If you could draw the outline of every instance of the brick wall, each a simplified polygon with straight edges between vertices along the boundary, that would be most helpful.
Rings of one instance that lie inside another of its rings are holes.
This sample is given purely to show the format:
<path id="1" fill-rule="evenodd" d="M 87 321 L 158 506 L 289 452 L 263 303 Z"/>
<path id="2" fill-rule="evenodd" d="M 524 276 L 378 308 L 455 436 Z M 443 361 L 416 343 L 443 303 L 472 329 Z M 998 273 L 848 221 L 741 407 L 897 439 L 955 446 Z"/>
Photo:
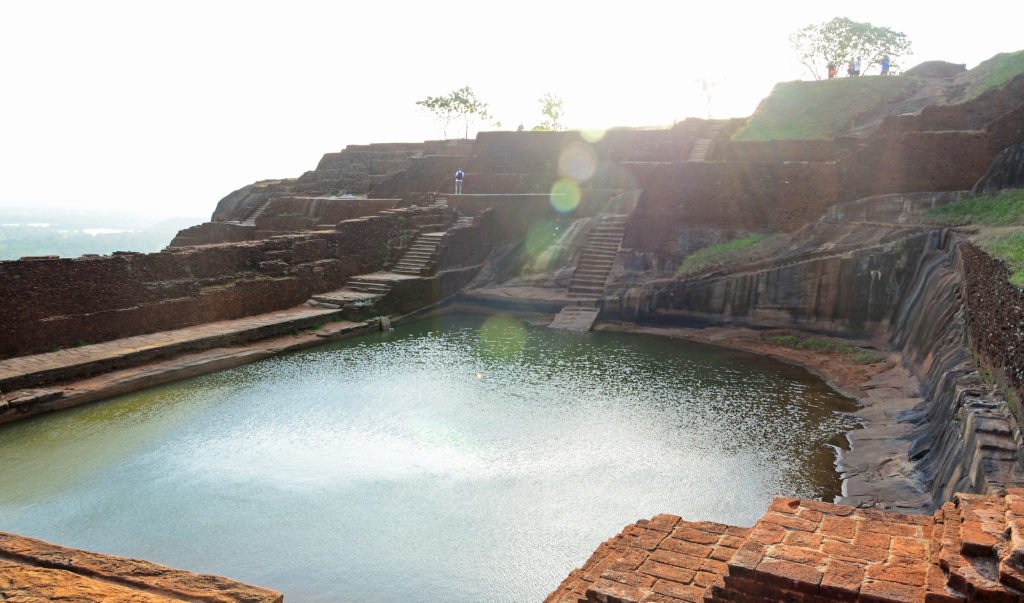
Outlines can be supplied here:
<path id="1" fill-rule="evenodd" d="M 251 242 L 182 248 L 151 254 L 130 254 L 72 259 L 25 260 L 0 262 L 0 312 L 4 317 L 0 337 L 0 357 L 9 357 L 87 343 L 267 312 L 298 305 L 315 293 L 341 287 L 350 276 L 378 270 L 394 256 L 394 249 L 406 246 L 414 234 L 406 216 L 387 214 L 339 222 L 335 231 L 285 236 Z"/>

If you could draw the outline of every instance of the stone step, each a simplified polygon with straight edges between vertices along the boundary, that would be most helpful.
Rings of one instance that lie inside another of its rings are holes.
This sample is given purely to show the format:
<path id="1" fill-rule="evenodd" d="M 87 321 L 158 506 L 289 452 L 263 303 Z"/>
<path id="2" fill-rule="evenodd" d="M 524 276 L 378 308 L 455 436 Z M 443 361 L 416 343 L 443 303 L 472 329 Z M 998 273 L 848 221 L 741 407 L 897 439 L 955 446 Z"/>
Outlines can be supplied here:
<path id="1" fill-rule="evenodd" d="M 549 326 L 549 328 L 553 328 L 576 331 L 589 331 L 592 327 L 600 312 L 600 308 L 588 308 L 576 306 L 566 306 L 555 316 Z"/>
<path id="2" fill-rule="evenodd" d="M 573 294 L 580 294 L 593 296 L 598 297 L 602 295 L 604 290 L 603 287 L 570 287 L 568 291 L 570 295 Z"/>
<path id="3" fill-rule="evenodd" d="M 356 279 L 350 279 L 348 283 L 346 283 L 346 287 L 353 290 L 367 292 L 385 294 L 391 291 L 391 286 L 384 283 L 373 281 L 364 281 Z"/>

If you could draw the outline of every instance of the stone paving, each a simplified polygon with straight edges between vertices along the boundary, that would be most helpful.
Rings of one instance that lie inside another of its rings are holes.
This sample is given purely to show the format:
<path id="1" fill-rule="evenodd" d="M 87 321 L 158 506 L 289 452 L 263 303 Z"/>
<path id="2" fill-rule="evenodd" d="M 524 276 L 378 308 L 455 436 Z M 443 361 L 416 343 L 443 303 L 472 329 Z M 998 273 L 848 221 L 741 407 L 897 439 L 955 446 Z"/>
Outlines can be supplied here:
<path id="1" fill-rule="evenodd" d="M 145 561 L 95 553 L 58 546 L 42 541 L 0 532 L 0 600 L 14 602 L 47 601 L 64 601 L 78 603 L 120 602 L 145 603 L 180 601 L 220 603 L 240 602 L 253 603 L 280 603 L 283 599 L 281 594 L 267 589 L 251 586 L 218 576 L 196 574 Z"/>
<path id="2" fill-rule="evenodd" d="M 1024 602 L 1024 489 L 1010 489 L 1005 496 L 958 494 L 933 515 L 904 515 L 791 498 L 777 497 L 764 517 L 750 530 L 706 522 L 687 522 L 674 515 L 662 515 L 628 526 L 621 534 L 601 545 L 581 569 L 574 570 L 547 599 L 547 603 L 588 602 L 617 603 L 773 602 L 778 601 L 820 603 L 835 601 L 892 603 Z"/>

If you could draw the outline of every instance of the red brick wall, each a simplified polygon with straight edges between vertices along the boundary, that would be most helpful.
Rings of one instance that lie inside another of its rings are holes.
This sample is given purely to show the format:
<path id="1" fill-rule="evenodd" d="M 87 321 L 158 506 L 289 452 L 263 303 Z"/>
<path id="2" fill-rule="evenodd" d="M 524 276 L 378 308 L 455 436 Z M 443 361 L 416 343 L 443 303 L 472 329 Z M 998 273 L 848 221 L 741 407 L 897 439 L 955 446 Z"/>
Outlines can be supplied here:
<path id="1" fill-rule="evenodd" d="M 315 293 L 341 287 L 350 276 L 380 269 L 393 253 L 392 249 L 411 239 L 407 218 L 391 215 L 340 222 L 336 232 L 287 236 L 243 243 L 179 248 L 166 252 L 66 259 L 0 261 L 0 315 L 4 316 L 0 331 L 0 358 L 70 346 L 272 311 L 300 304 Z"/>
<path id="2" fill-rule="evenodd" d="M 698 224 L 704 227 L 754 231 L 777 230 L 792 230 L 818 218 L 828 206 L 836 202 L 838 174 L 835 163 L 685 163 L 658 167 L 643 184 L 644 191 L 627 229 L 623 246 L 645 251 L 673 249 L 679 229 Z"/>

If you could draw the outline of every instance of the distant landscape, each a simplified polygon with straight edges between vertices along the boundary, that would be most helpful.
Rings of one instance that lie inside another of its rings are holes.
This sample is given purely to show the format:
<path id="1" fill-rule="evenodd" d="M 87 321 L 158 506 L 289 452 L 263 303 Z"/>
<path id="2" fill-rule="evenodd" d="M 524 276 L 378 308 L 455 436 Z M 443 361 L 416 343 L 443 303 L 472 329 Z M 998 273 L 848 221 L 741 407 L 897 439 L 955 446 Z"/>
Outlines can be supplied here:
<path id="1" fill-rule="evenodd" d="M 201 216 L 167 218 L 112 212 L 46 208 L 46 209 L 20 208 L 0 208 L 0 260 L 15 260 L 22 257 L 53 255 L 72 258 L 87 254 L 109 254 L 115 251 L 155 252 L 165 248 L 180 229 L 205 221 Z"/>

